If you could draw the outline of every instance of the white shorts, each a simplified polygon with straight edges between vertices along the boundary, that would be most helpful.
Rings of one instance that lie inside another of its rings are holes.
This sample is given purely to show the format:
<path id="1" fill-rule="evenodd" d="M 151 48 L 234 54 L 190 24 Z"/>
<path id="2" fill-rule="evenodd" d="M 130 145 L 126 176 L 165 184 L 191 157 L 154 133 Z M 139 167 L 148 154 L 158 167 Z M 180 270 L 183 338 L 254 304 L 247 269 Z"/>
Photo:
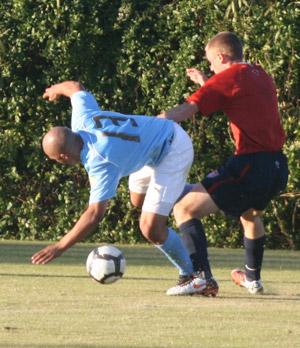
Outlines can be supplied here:
<path id="1" fill-rule="evenodd" d="M 184 188 L 189 170 L 192 164 L 194 155 L 192 141 L 188 135 L 178 124 L 174 123 L 174 137 L 168 153 L 159 164 L 157 167 L 153 167 L 145 166 L 138 171 L 129 176 L 129 188 L 131 192 L 146 194 L 143 205 L 142 211 L 154 213 L 165 216 L 168 216 L 174 205 Z"/>

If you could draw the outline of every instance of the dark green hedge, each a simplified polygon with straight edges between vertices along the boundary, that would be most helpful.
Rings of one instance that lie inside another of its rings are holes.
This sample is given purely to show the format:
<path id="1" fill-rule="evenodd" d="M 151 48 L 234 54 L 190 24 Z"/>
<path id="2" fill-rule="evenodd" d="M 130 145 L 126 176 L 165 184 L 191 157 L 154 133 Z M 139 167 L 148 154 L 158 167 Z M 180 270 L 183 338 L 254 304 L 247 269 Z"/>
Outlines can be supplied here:
<path id="1" fill-rule="evenodd" d="M 281 112 L 288 139 L 285 150 L 288 156 L 291 173 L 287 191 L 293 195 L 278 198 L 271 203 L 265 215 L 269 247 L 300 248 L 300 218 L 299 197 L 294 194 L 300 191 L 300 160 L 299 95 L 300 37 L 299 2 L 293 1 L 208 0 L 146 1 L 141 0 L 123 1 L 100 0 L 47 1 L 14 0 L 0 3 L 0 115 L 0 158 L 1 174 L 0 197 L 0 223 L 1 237 L 23 239 L 56 239 L 65 233 L 78 217 L 88 201 L 88 181 L 82 168 L 67 168 L 49 162 L 42 153 L 40 143 L 43 133 L 54 125 L 70 125 L 70 107 L 67 99 L 54 104 L 46 103 L 41 97 L 45 87 L 53 83 L 69 79 L 79 80 L 96 95 L 103 108 L 126 113 L 155 114 L 180 102 L 196 88 L 185 77 L 185 67 L 196 66 L 202 69 L 208 68 L 203 56 L 205 43 L 212 35 L 225 30 L 235 31 L 244 40 L 246 60 L 258 62 L 273 75 L 277 83 Z M 221 115 L 210 120 L 199 117 L 183 125 L 194 140 L 196 159 L 189 181 L 198 181 L 209 171 L 215 168 L 232 150 L 233 146 L 229 139 L 226 118 Z M 108 241 L 135 242 L 141 239 L 138 229 L 138 212 L 131 209 L 127 189 L 127 180 L 122 180 L 117 198 L 112 201 L 106 218 L 91 239 Z M 216 246 L 240 246 L 242 234 L 237 222 L 216 216 L 205 220 L 210 244 Z"/>

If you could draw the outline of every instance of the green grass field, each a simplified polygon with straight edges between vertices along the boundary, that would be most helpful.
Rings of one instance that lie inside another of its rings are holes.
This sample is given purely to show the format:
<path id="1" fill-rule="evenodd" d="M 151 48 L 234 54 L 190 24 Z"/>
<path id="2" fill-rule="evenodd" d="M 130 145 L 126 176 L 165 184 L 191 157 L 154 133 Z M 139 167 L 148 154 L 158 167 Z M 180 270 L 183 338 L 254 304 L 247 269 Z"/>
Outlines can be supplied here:
<path id="1" fill-rule="evenodd" d="M 89 347 L 114 348 L 173 348 L 221 348 L 225 347 L 236 348 L 300 348 L 300 252 L 282 251 L 266 251 L 263 275 L 266 291 L 264 295 L 252 296 L 232 283 L 230 279 L 230 269 L 243 265 L 243 250 L 210 249 L 210 256 L 215 276 L 221 286 L 218 298 L 190 297 L 166 297 L 165 291 L 177 278 L 177 272 L 155 248 L 147 245 L 137 246 L 120 246 L 127 260 L 127 270 L 123 279 L 113 285 L 100 285 L 87 276 L 85 268 L 85 260 L 89 252 L 95 245 L 81 244 L 74 247 L 58 259 L 47 265 L 36 266 L 30 264 L 30 256 L 42 246 L 40 243 L 26 243 L 2 241 L 0 245 L 0 347 L 52 348 L 57 347 L 85 348 Z"/>

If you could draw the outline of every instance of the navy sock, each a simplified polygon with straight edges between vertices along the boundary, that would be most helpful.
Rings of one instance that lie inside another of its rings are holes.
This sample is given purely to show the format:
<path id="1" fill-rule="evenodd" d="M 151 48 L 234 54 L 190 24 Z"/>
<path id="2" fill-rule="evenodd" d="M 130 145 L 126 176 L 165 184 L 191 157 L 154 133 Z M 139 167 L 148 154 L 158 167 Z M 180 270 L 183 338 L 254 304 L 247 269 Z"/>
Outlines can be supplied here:
<path id="1" fill-rule="evenodd" d="M 204 273 L 205 278 L 208 279 L 212 277 L 212 274 L 208 258 L 207 245 L 207 241 L 202 223 L 199 219 L 192 219 L 185 222 L 178 227 L 182 235 L 182 239 L 184 244 L 188 251 L 193 264 L 193 268 L 194 272 L 200 272 Z"/>
<path id="2" fill-rule="evenodd" d="M 245 264 L 246 278 L 250 281 L 256 280 L 260 280 L 260 275 L 263 259 L 264 250 L 265 236 L 264 236 L 257 239 L 249 239 L 245 237 L 244 236 L 245 258 Z"/>

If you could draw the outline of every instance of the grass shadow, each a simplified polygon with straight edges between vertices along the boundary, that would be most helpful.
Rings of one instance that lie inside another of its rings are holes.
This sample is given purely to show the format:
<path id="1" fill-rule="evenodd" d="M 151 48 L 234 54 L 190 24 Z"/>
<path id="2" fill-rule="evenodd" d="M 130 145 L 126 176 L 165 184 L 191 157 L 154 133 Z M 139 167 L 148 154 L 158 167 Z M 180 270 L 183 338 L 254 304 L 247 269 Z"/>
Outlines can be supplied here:
<path id="1" fill-rule="evenodd" d="M 23 264 L 31 264 L 31 255 L 47 245 L 49 243 L 15 241 L 0 241 L 0 263 Z M 159 266 L 170 265 L 169 262 L 161 252 L 156 248 L 146 243 L 132 246 L 126 245 L 117 245 L 122 251 L 129 264 L 133 266 Z M 300 251 L 274 250 L 266 250 L 264 260 L 264 269 L 298 270 L 300 261 Z M 244 255 L 244 249 L 223 249 L 209 248 L 209 255 L 212 266 L 222 269 L 231 269 L 243 265 Z M 81 265 L 85 264 L 87 256 L 91 250 L 97 246 L 97 244 L 83 243 L 74 246 L 68 250 L 60 257 L 52 261 L 50 265 Z M 106 244 L 102 242 L 100 245 Z"/>

